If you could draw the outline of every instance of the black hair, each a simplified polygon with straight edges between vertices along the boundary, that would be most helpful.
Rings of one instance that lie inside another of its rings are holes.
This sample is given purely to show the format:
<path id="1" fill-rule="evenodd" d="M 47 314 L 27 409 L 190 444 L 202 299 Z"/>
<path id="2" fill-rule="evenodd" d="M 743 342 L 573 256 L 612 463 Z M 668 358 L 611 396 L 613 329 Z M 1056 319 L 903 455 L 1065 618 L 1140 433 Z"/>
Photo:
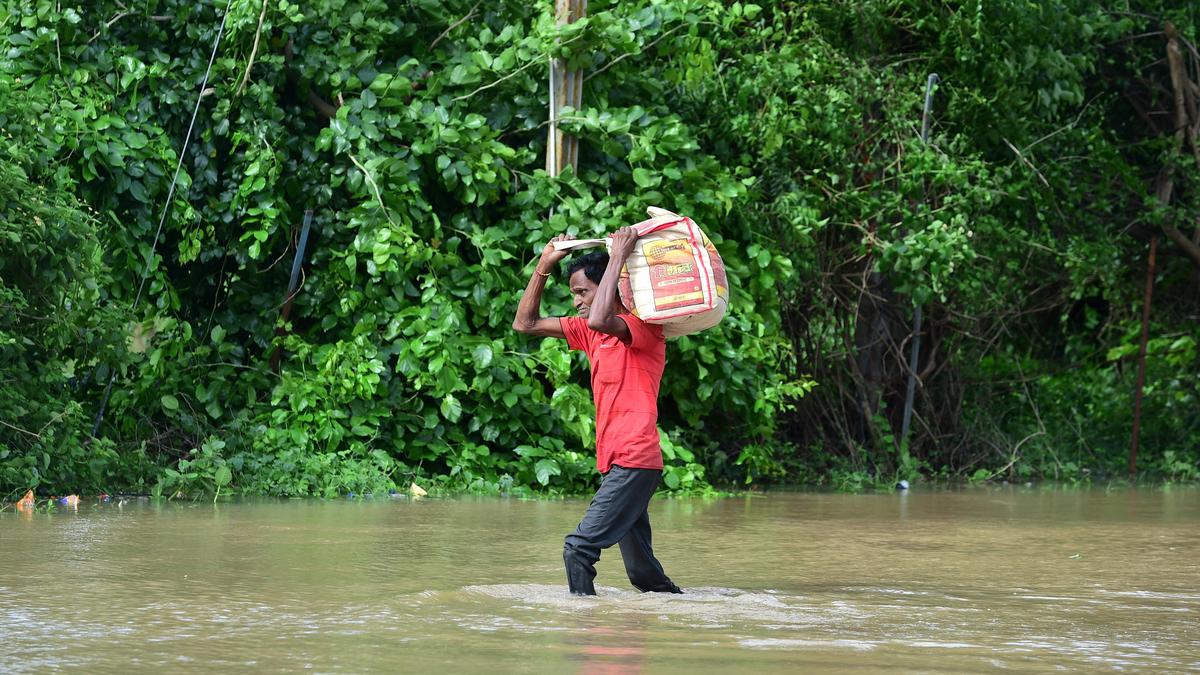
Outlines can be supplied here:
<path id="1" fill-rule="evenodd" d="M 594 283 L 599 284 L 603 277 L 609 261 L 609 255 L 603 251 L 593 251 L 573 259 L 567 269 L 568 280 L 576 271 L 584 270 L 585 276 Z"/>

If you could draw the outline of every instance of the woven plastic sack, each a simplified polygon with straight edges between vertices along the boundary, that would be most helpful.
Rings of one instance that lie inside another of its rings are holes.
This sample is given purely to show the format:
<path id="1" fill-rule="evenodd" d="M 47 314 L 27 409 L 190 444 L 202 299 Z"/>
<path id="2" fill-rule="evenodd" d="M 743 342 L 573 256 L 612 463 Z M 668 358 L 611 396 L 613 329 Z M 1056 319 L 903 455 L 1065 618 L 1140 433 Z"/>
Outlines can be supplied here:
<path id="1" fill-rule="evenodd" d="M 727 278 L 723 262 L 713 243 L 691 219 L 656 207 L 648 207 L 650 218 L 632 226 L 639 232 L 639 238 L 622 271 L 618 286 L 622 302 L 632 313 L 648 323 L 661 325 L 665 336 L 672 337 L 695 333 L 717 325 L 726 313 L 729 295 Z M 611 239 L 606 238 L 554 242 L 556 250 L 571 250 L 596 246 L 611 246 Z"/>

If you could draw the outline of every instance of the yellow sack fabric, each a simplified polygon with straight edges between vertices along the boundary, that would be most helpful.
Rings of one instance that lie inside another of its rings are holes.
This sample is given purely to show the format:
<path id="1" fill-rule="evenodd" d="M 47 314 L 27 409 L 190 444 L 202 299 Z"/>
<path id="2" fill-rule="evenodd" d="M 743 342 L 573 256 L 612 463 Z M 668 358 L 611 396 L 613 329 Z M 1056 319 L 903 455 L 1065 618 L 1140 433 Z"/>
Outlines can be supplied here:
<path id="1" fill-rule="evenodd" d="M 713 243 L 691 219 L 656 207 L 649 207 L 648 214 L 652 217 L 633 226 L 639 232 L 639 238 L 622 271 L 618 286 L 622 302 L 634 315 L 649 323 L 662 325 L 665 336 L 671 337 L 695 333 L 717 325 L 726 313 L 729 295 L 727 278 L 722 260 Z M 611 244 L 610 240 L 606 238 L 555 242 L 556 250 L 570 250 Z"/>

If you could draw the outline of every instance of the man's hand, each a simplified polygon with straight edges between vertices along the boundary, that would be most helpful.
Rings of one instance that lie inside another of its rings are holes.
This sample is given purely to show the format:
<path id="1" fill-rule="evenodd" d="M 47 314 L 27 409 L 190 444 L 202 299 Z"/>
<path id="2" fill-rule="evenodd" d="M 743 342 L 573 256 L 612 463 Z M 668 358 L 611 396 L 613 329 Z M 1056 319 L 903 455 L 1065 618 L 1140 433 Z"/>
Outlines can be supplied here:
<path id="1" fill-rule="evenodd" d="M 640 236 L 636 229 L 632 227 L 622 227 L 611 235 L 612 242 L 610 252 L 611 255 L 617 257 L 622 261 L 626 260 L 633 251 L 637 240 Z"/>
<path id="2" fill-rule="evenodd" d="M 544 248 L 538 261 L 535 273 L 531 275 L 525 291 L 521 297 L 513 324 L 513 329 L 520 333 L 549 337 L 565 338 L 559 318 L 544 318 L 540 316 L 540 304 L 544 287 L 558 262 L 567 256 L 569 252 L 555 250 L 553 242 L 571 239 L 565 235 L 559 235 L 551 240 Z"/>
<path id="3" fill-rule="evenodd" d="M 569 252 L 565 250 L 559 251 L 554 248 L 554 242 L 570 240 L 572 238 L 565 234 L 560 234 L 552 239 L 543 249 L 538 265 L 539 272 L 548 273 L 562 260 L 568 256 Z"/>

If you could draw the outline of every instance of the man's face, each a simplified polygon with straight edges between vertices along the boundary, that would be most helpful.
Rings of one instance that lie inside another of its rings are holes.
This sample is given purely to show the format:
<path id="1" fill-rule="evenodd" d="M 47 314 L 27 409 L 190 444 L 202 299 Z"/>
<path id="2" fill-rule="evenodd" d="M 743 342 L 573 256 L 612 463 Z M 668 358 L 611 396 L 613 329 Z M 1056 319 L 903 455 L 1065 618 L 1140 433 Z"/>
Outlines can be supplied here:
<path id="1" fill-rule="evenodd" d="M 581 317 L 587 318 L 592 303 L 598 286 L 587 277 L 583 269 L 579 269 L 570 276 L 569 282 L 573 305 Z"/>

